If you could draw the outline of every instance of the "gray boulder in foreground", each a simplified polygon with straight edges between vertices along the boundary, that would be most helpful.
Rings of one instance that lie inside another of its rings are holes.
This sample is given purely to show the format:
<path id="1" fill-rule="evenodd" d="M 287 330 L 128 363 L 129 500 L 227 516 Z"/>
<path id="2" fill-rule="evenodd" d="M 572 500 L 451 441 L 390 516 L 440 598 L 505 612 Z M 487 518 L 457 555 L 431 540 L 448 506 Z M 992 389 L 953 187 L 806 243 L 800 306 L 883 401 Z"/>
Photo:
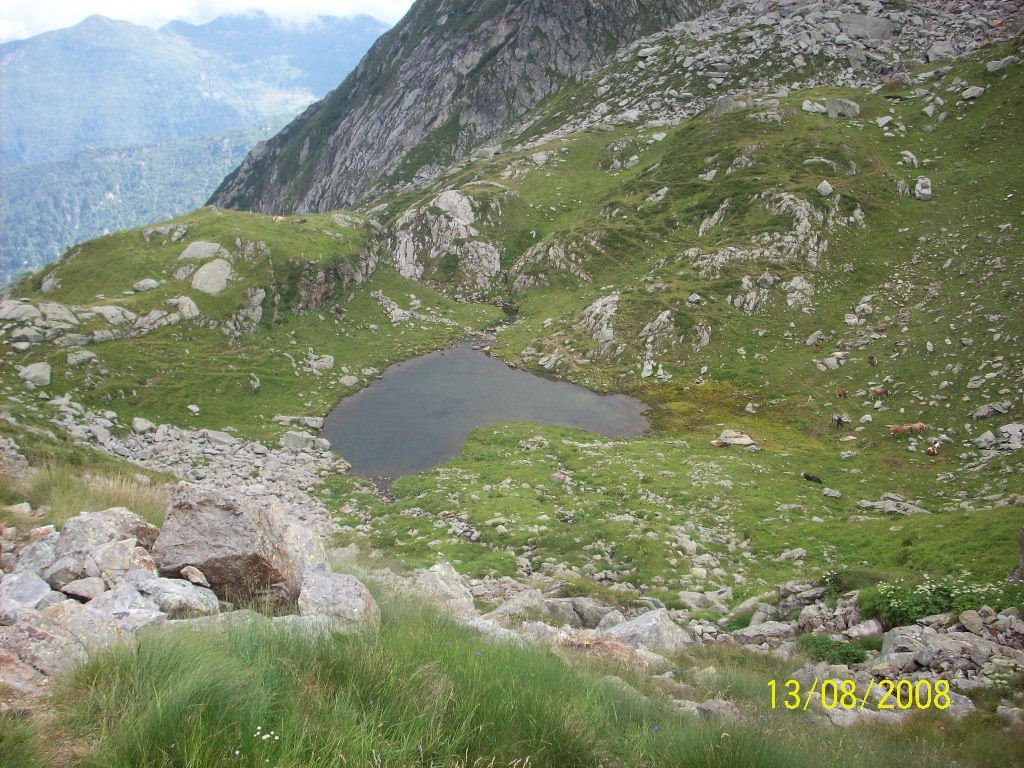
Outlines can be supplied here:
<path id="1" fill-rule="evenodd" d="M 435 565 L 417 576 L 414 587 L 418 597 L 437 605 L 456 615 L 463 616 L 472 615 L 476 613 L 473 597 L 461 575 L 448 562 Z"/>
<path id="2" fill-rule="evenodd" d="M 298 598 L 303 582 L 303 573 L 309 568 L 326 568 L 326 559 L 322 548 L 311 531 L 288 522 L 281 511 L 272 506 L 258 504 L 247 498 L 230 496 L 220 491 L 182 484 L 172 499 L 164 525 L 153 549 L 154 560 L 162 574 L 178 576 L 187 565 L 198 568 L 205 576 L 217 596 L 227 601 L 272 596 L 279 601 Z"/>
<path id="3" fill-rule="evenodd" d="M 643 647 L 662 655 L 672 655 L 680 652 L 695 642 L 691 636 L 670 618 L 666 609 L 661 608 L 642 614 L 635 618 L 617 625 L 603 632 L 603 636 L 633 648 Z"/>
<path id="4" fill-rule="evenodd" d="M 303 617 L 327 617 L 335 629 L 356 631 L 365 628 L 377 628 L 380 623 L 380 610 L 371 593 L 359 580 L 349 574 L 338 574 L 320 570 L 307 570 L 304 574 L 298 600 L 299 615 Z"/>

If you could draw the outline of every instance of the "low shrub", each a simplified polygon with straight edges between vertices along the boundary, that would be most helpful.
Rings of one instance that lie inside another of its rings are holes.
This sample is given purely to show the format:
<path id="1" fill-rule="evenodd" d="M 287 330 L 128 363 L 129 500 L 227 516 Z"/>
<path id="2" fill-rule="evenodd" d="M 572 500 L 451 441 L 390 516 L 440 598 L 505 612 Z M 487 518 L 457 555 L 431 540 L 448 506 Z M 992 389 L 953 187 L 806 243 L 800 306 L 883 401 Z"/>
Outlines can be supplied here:
<path id="1" fill-rule="evenodd" d="M 749 627 L 755 611 L 751 610 L 732 615 L 728 618 L 725 625 L 725 629 L 730 632 L 735 631 Z"/>
<path id="2" fill-rule="evenodd" d="M 1005 584 L 986 583 L 975 581 L 969 572 L 965 571 L 957 575 L 934 579 L 927 576 L 919 583 L 914 584 L 902 580 L 880 583 L 876 587 L 863 590 L 859 596 L 859 604 L 862 614 L 870 618 L 877 618 L 887 627 L 906 625 L 926 616 L 951 611 L 958 613 L 967 610 L 975 610 L 987 605 L 997 610 L 1020 604 L 1024 599 L 1024 587 Z"/>
<path id="3" fill-rule="evenodd" d="M 864 662 L 867 658 L 867 651 L 858 644 L 848 643 L 833 640 L 827 636 L 806 634 L 799 637 L 799 642 L 804 651 L 815 661 L 823 661 L 832 664 L 842 664 L 848 666 Z"/>

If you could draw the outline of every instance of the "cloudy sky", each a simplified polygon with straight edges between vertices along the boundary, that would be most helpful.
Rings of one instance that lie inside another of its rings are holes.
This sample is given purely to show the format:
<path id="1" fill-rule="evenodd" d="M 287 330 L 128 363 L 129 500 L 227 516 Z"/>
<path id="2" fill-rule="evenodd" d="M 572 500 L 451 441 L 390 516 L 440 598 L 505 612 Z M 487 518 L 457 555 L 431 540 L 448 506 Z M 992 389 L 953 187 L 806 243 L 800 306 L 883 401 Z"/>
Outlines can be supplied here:
<path id="1" fill-rule="evenodd" d="M 72 26 L 93 13 L 136 23 L 157 27 L 171 20 L 182 19 L 197 23 L 203 23 L 226 13 L 237 13 L 259 9 L 271 15 L 290 21 L 300 22 L 318 14 L 343 15 L 368 14 L 389 23 L 395 23 L 412 4 L 412 0 L 163 0 L 157 3 L 141 2 L 137 0 L 0 0 L 0 42 L 32 36 L 48 30 Z"/>

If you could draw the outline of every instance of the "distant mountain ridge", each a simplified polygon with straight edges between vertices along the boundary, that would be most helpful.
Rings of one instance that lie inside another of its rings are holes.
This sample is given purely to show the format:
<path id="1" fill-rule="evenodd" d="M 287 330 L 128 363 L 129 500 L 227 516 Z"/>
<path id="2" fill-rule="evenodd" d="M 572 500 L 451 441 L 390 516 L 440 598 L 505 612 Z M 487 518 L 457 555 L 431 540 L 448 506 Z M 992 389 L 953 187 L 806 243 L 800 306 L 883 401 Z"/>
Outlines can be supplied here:
<path id="1" fill-rule="evenodd" d="M 388 25 L 366 14 L 350 17 L 318 16 L 300 25 L 275 21 L 262 11 L 243 14 L 223 16 L 201 26 L 177 20 L 160 29 L 188 40 L 195 46 L 219 55 L 239 65 L 246 65 L 271 57 L 286 56 L 299 75 L 300 82 L 318 98 L 337 86 L 347 73 L 355 67 L 371 42 L 388 29 Z"/>
<path id="2" fill-rule="evenodd" d="M 387 25 L 369 17 L 320 17 L 303 26 L 287 26 L 262 13 L 218 18 L 201 26 L 176 21 L 158 30 L 94 15 L 75 26 L 0 45 L 0 219 L 0 282 L 56 258 L 68 245 L 111 231 L 182 213 L 202 203 L 226 172 L 243 158 L 248 147 L 237 142 L 244 135 L 250 143 L 265 137 L 343 78 Z"/>

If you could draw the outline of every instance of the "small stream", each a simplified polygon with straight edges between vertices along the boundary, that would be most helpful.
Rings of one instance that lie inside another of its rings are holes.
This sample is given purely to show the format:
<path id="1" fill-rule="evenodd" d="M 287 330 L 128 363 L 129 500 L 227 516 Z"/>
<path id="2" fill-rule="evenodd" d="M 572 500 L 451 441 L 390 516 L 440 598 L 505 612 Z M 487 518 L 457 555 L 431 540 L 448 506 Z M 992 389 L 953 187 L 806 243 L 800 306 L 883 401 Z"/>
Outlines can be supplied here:
<path id="1" fill-rule="evenodd" d="M 322 433 L 333 449 L 352 465 L 352 474 L 388 483 L 397 477 L 422 472 L 449 461 L 459 453 L 471 430 L 484 425 L 515 422 L 529 422 L 575 427 L 609 437 L 641 435 L 648 426 L 641 401 L 624 395 L 601 395 L 581 386 L 517 370 L 475 348 L 469 340 L 451 347 L 391 366 L 382 377 L 363 390 L 343 400 L 327 417 Z"/>

